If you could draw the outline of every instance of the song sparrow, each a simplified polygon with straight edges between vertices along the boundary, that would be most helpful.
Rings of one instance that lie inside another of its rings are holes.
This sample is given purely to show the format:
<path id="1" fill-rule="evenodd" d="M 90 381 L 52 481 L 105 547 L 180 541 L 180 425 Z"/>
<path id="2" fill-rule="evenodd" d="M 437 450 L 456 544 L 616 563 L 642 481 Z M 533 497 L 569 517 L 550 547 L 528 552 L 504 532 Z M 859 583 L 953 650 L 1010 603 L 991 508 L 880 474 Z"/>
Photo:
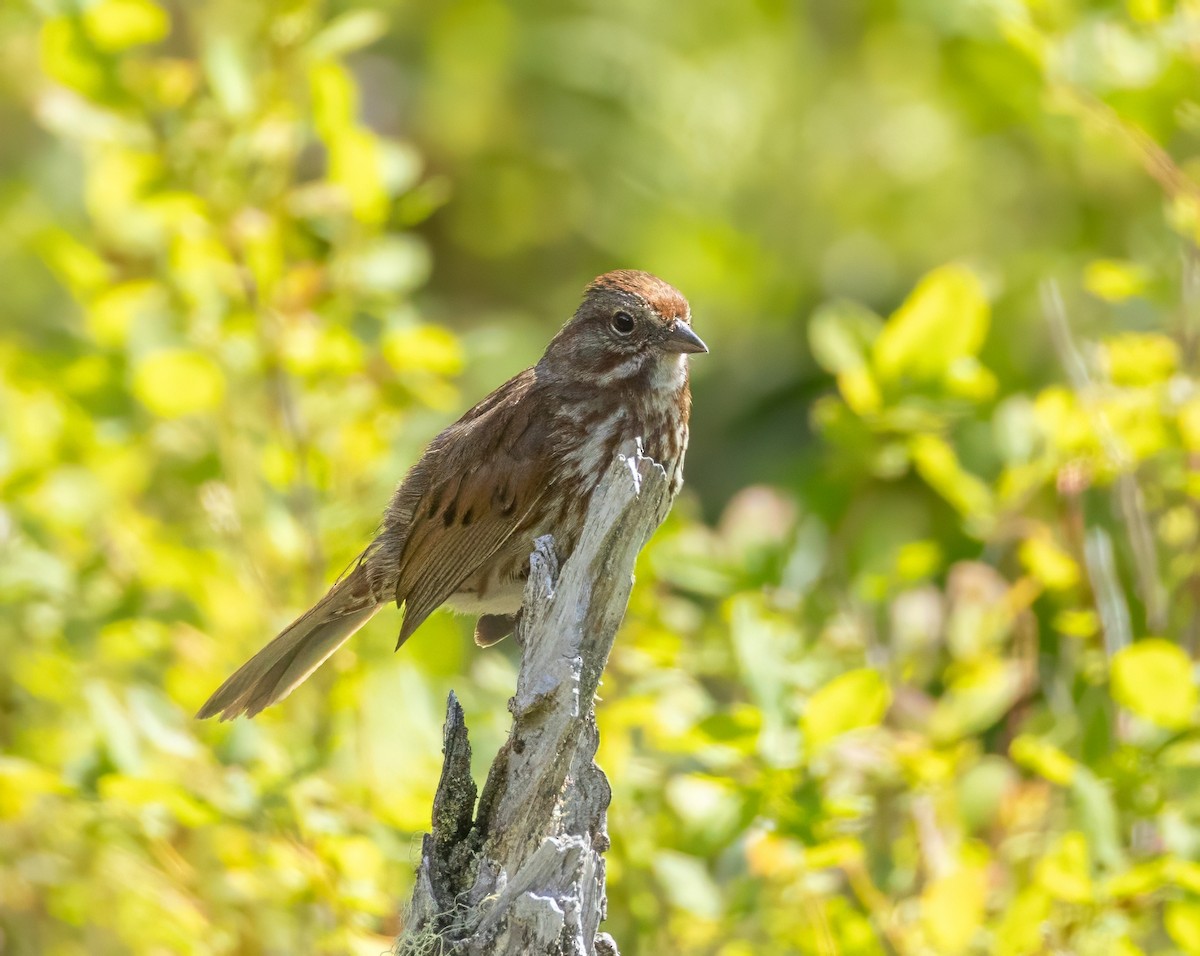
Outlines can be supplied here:
<path id="1" fill-rule="evenodd" d="M 689 304 L 675 288 L 647 272 L 624 270 L 601 275 L 586 288 L 581 306 L 550 343 L 539 362 L 502 385 L 434 439 L 394 492 L 378 534 L 347 573 L 322 599 L 227 679 L 198 712 L 198 717 L 253 715 L 286 696 L 382 607 L 393 601 L 405 608 L 397 649 L 440 604 L 478 617 L 474 638 L 481 647 L 491 645 L 512 631 L 521 604 L 533 539 L 549 532 L 562 559 L 574 549 L 593 491 L 624 441 L 641 436 L 646 454 L 666 468 L 672 500 L 681 486 L 690 407 L 687 355 L 708 350 L 691 328 Z"/>

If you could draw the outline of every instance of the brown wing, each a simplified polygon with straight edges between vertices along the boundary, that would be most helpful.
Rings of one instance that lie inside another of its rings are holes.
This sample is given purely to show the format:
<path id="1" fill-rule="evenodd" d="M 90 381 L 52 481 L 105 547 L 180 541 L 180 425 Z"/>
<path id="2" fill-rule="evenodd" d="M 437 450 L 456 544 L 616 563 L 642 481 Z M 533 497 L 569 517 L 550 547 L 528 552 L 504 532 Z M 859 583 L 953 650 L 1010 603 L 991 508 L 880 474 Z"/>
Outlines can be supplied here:
<path id="1" fill-rule="evenodd" d="M 406 608 L 397 647 L 439 606 L 492 559 L 517 534 L 526 534 L 547 493 L 550 473 L 545 464 L 545 421 L 537 418 L 529 398 L 537 385 L 535 371 L 528 370 L 499 388 L 436 438 L 398 491 L 390 513 L 407 524 L 407 532 L 400 558 L 396 600 Z"/>

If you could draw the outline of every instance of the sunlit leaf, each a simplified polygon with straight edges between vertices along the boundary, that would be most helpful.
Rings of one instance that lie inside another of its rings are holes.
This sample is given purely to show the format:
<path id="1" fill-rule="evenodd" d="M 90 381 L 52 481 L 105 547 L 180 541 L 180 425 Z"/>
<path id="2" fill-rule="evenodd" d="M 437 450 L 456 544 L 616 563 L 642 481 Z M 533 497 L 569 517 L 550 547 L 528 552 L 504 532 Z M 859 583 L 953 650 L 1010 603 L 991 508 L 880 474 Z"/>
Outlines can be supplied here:
<path id="1" fill-rule="evenodd" d="M 225 379 L 220 367 L 204 353 L 180 349 L 169 349 L 150 353 L 138 362 L 135 368 L 132 385 L 134 394 L 154 414 L 168 418 L 213 410 L 220 405 L 225 393 Z"/>
<path id="2" fill-rule="evenodd" d="M 1023 956 L 1040 948 L 1044 938 L 1044 922 L 1049 915 L 1053 901 L 1040 885 L 1023 885 L 998 922 L 996 937 L 996 951 L 999 956 Z"/>
<path id="3" fill-rule="evenodd" d="M 338 262 L 335 267 L 339 280 L 359 292 L 393 296 L 411 291 L 417 287 L 427 278 L 430 266 L 429 250 L 417 237 L 400 234 L 384 236 L 356 251 L 354 255 Z"/>
<path id="4" fill-rule="evenodd" d="M 848 732 L 877 725 L 883 718 L 891 702 L 891 691 L 881 675 L 875 670 L 864 668 L 843 673 L 820 688 L 809 698 L 804 709 L 802 725 L 808 745 L 815 750 Z"/>
<path id="5" fill-rule="evenodd" d="M 657 854 L 653 863 L 655 873 L 662 889 L 675 905 L 688 912 L 705 917 L 716 917 L 722 910 L 722 899 L 702 860 L 682 853 L 668 851 Z"/>
<path id="6" fill-rule="evenodd" d="M 255 101 L 255 91 L 246 52 L 230 35 L 217 35 L 206 45 L 203 61 L 206 75 L 220 104 L 232 116 L 243 116 L 252 109 Z"/>
<path id="7" fill-rule="evenodd" d="M 136 46 L 158 42 L 166 36 L 170 28 L 170 22 L 166 11 L 151 0 L 98 0 L 83 7 L 83 23 L 91 40 L 102 50 L 113 53 Z"/>
<path id="8" fill-rule="evenodd" d="M 387 16 L 381 11 L 376 9 L 357 9 L 348 11 L 331 19 L 308 43 L 308 54 L 316 59 L 335 58 L 370 45 L 384 35 L 388 26 Z"/>
<path id="9" fill-rule="evenodd" d="M 64 791 L 68 788 L 58 777 L 47 769 L 32 761 L 13 756 L 0 756 L 0 819 L 9 820 L 18 819 L 30 810 L 32 803 L 43 795 Z"/>
<path id="10" fill-rule="evenodd" d="M 1164 915 L 1164 925 L 1172 940 L 1187 954 L 1200 954 L 1200 903 L 1193 900 L 1174 900 L 1166 904 Z"/>
<path id="11" fill-rule="evenodd" d="M 861 861 L 863 857 L 863 847 L 857 840 L 850 838 L 839 838 L 806 847 L 803 852 L 803 863 L 807 869 L 825 869 L 844 866 Z"/>
<path id="12" fill-rule="evenodd" d="M 908 582 L 921 580 L 935 573 L 942 564 L 943 556 L 941 548 L 936 541 L 928 540 L 908 541 L 898 549 L 895 556 L 896 573 L 901 580 Z"/>
<path id="13" fill-rule="evenodd" d="M 346 191 L 353 215 L 363 223 L 382 223 L 387 211 L 388 199 L 383 179 L 382 154 L 376 136 L 363 128 L 347 128 L 340 132 L 330 148 L 329 179 Z"/>
<path id="14" fill-rule="evenodd" d="M 1104 344 L 1104 354 L 1108 373 L 1115 383 L 1123 385 L 1147 385 L 1165 381 L 1175 372 L 1179 362 L 1179 349 L 1175 342 L 1164 334 L 1134 334 L 1130 333 L 1107 340 Z"/>
<path id="15" fill-rule="evenodd" d="M 60 83 L 86 94 L 100 94 L 108 83 L 108 74 L 104 64 L 95 55 L 78 19 L 70 16 L 63 15 L 50 18 L 41 26 L 40 51 L 41 64 L 47 75 Z"/>
<path id="16" fill-rule="evenodd" d="M 1095 295 L 1110 302 L 1119 302 L 1139 294 L 1146 288 L 1149 278 L 1147 271 L 1144 267 L 1134 262 L 1106 259 L 1089 262 L 1084 274 L 1084 286 Z"/>
<path id="17" fill-rule="evenodd" d="M 108 686 L 101 682 L 93 680 L 84 687 L 84 695 L 88 703 L 92 721 L 104 744 L 109 756 L 118 769 L 125 773 L 138 774 L 143 766 L 143 755 L 136 727 L 127 711 Z"/>
<path id="18" fill-rule="evenodd" d="M 945 378 L 955 361 L 976 355 L 986 338 L 989 322 L 989 309 L 982 285 L 973 272 L 960 265 L 946 265 L 924 276 L 904 304 L 890 317 L 873 345 L 874 366 L 882 378 L 891 381 L 910 378 L 921 383 Z"/>
<path id="19" fill-rule="evenodd" d="M 1078 812 L 1079 825 L 1098 863 L 1102 866 L 1110 869 L 1124 864 L 1121 827 L 1110 781 L 1100 779 L 1090 768 L 1080 767 L 1072 779 L 1072 792 Z"/>
<path id="20" fill-rule="evenodd" d="M 1158 638 L 1147 638 L 1120 650 L 1113 658 L 1111 668 L 1112 692 L 1115 700 L 1137 715 L 1161 726 L 1174 729 L 1189 726 L 1198 703 L 1198 692 L 1190 658 L 1177 644 Z"/>
<path id="21" fill-rule="evenodd" d="M 949 682 L 946 693 L 938 700 L 930 722 L 930 730 L 935 740 L 946 741 L 979 732 L 992 725 L 1008 712 L 1020 695 L 1022 686 L 1018 665 L 986 656 L 966 667 Z"/>
<path id="22" fill-rule="evenodd" d="M 866 364 L 871 346 L 883 326 L 882 320 L 867 308 L 849 300 L 839 300 L 822 305 L 813 315 L 808 326 L 809 343 L 813 356 L 827 372 L 836 374 L 860 368 Z"/>
<path id="23" fill-rule="evenodd" d="M 986 872 L 982 867 L 964 866 L 932 881 L 921 892 L 921 920 L 926 932 L 938 953 L 952 953 L 964 951 L 983 925 L 987 886 Z"/>
<path id="24" fill-rule="evenodd" d="M 998 388 L 998 382 L 994 373 L 972 356 L 963 356 L 951 362 L 946 371 L 944 386 L 949 395 L 976 402 L 986 401 L 994 396 Z"/>
<path id="25" fill-rule="evenodd" d="M 1082 833 L 1068 832 L 1059 838 L 1039 861 L 1036 868 L 1036 880 L 1051 895 L 1058 899 L 1072 903 L 1089 903 L 1094 895 L 1091 877 L 1091 864 L 1086 839 Z"/>
<path id="26" fill-rule="evenodd" d="M 383 355 L 397 371 L 427 370 L 442 375 L 455 375 L 461 371 L 464 358 L 461 346 L 453 334 L 444 328 L 430 325 L 417 325 L 393 329 L 386 334 L 382 342 Z"/>
<path id="27" fill-rule="evenodd" d="M 1165 879 L 1192 894 L 1200 897 L 1200 862 L 1172 856 L 1163 860 L 1163 871 Z"/>
<path id="28" fill-rule="evenodd" d="M 1116 874 L 1105 881 L 1102 888 L 1104 892 L 1118 898 L 1143 896 L 1158 890 L 1163 886 L 1166 878 L 1162 860 L 1155 860 L 1147 863 L 1137 864 L 1120 873 Z"/>
<path id="29" fill-rule="evenodd" d="M 862 365 L 838 373 L 836 377 L 839 390 L 851 409 L 859 415 L 868 415 L 879 410 L 883 402 L 877 385 L 868 366 Z"/>
<path id="30" fill-rule="evenodd" d="M 1163 18 L 1167 9 L 1164 0 L 1127 0 L 1127 7 L 1132 18 L 1136 21 L 1143 23 L 1154 23 Z"/>
<path id="31" fill-rule="evenodd" d="M 67 286 L 79 296 L 95 291 L 107 283 L 111 275 L 109 266 L 93 248 L 81 242 L 62 229 L 53 228 L 45 231 L 37 240 L 37 247 L 45 261 L 62 279 Z"/>
<path id="32" fill-rule="evenodd" d="M 99 783 L 100 794 L 103 799 L 128 808 L 159 806 L 182 825 L 188 827 L 196 827 L 214 822 L 216 814 L 185 791 L 182 787 L 166 781 L 145 777 L 137 777 L 118 774 L 108 774 Z"/>
<path id="33" fill-rule="evenodd" d="M 1057 544 L 1049 534 L 1035 534 L 1022 541 L 1018 551 L 1021 562 L 1044 586 L 1052 590 L 1067 590 L 1076 586 L 1080 580 L 1080 569 L 1072 556 Z"/>
<path id="34" fill-rule="evenodd" d="M 1099 632 L 1100 626 L 1099 617 L 1095 611 L 1090 609 L 1065 609 L 1054 616 L 1053 625 L 1058 632 L 1074 637 L 1088 638 Z"/>
<path id="35" fill-rule="evenodd" d="M 746 840 L 745 847 L 746 863 L 750 871 L 756 875 L 773 878 L 796 873 L 801 869 L 805 851 L 796 841 L 770 832 L 756 831 Z"/>
<path id="36" fill-rule="evenodd" d="M 741 800 L 736 790 L 719 779 L 698 774 L 676 776 L 670 781 L 665 796 L 681 820 L 696 834 L 703 834 L 703 839 L 707 841 L 729 836 L 739 821 L 741 809 Z"/>
<path id="37" fill-rule="evenodd" d="M 141 320 L 152 318 L 166 307 L 167 299 L 164 290 L 154 282 L 146 280 L 134 280 L 112 286 L 93 299 L 88 305 L 86 316 L 88 327 L 95 339 L 102 345 L 115 346 L 123 345 L 127 340 L 131 329 Z"/>
<path id="38" fill-rule="evenodd" d="M 931 434 L 920 434 L 911 439 L 909 446 L 914 465 L 922 478 L 965 518 L 981 524 L 989 522 L 994 512 L 994 504 L 991 491 L 981 480 L 963 469 L 953 447 L 943 439 Z"/>
<path id="39" fill-rule="evenodd" d="M 1078 770 L 1078 764 L 1061 750 L 1048 742 L 1026 733 L 1015 738 L 1010 745 L 1009 752 L 1014 762 L 1020 766 L 1043 777 L 1053 783 L 1063 786 L 1070 785 Z"/>

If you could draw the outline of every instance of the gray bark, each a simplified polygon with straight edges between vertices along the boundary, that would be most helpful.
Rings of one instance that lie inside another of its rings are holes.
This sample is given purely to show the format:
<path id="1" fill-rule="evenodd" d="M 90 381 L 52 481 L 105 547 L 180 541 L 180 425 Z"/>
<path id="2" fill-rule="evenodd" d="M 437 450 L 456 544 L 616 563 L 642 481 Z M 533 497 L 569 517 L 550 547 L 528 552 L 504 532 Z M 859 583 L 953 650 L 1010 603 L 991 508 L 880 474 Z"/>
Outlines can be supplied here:
<path id="1" fill-rule="evenodd" d="M 508 705 L 514 719 L 508 740 L 495 757 L 476 810 L 476 786 L 470 774 L 471 751 L 463 712 L 453 692 L 449 696 L 444 734 L 444 766 L 434 802 L 432 832 L 424 837 L 416 884 L 405 927 L 396 944 L 396 956 L 479 956 L 539 954 L 618 956 L 614 941 L 598 929 L 606 911 L 604 852 L 609 846 L 605 817 L 612 790 L 594 760 L 599 739 L 592 702 L 628 600 L 637 553 L 670 507 L 663 469 L 632 447 L 614 461 L 592 499 L 584 532 L 560 574 L 550 536 L 537 540 L 516 637 L 523 649 L 516 693 Z"/>

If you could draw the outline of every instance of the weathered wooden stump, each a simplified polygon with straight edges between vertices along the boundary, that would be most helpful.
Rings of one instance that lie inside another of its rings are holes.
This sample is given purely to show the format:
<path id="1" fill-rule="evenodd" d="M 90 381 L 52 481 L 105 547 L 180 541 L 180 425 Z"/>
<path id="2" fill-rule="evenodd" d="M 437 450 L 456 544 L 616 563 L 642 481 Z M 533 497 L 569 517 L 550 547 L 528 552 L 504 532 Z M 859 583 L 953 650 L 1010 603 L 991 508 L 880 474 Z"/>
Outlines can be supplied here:
<path id="1" fill-rule="evenodd" d="M 490 956 L 528 953 L 617 956 L 616 943 L 598 930 L 606 909 L 604 852 L 609 846 L 605 817 L 612 793 L 604 773 L 593 763 L 599 740 L 592 703 L 628 600 L 636 554 L 664 517 L 669 503 L 664 470 L 632 446 L 615 460 L 592 498 L 585 531 L 560 573 L 550 537 L 539 538 L 532 556 L 523 614 L 516 635 L 523 652 L 516 693 L 509 703 L 514 723 L 508 740 L 496 755 L 476 809 L 477 789 L 470 772 L 471 752 L 463 712 L 453 692 L 449 696 L 444 734 L 444 763 L 432 814 L 433 832 L 424 837 L 415 890 L 404 930 L 396 943 L 396 956 Z"/>

